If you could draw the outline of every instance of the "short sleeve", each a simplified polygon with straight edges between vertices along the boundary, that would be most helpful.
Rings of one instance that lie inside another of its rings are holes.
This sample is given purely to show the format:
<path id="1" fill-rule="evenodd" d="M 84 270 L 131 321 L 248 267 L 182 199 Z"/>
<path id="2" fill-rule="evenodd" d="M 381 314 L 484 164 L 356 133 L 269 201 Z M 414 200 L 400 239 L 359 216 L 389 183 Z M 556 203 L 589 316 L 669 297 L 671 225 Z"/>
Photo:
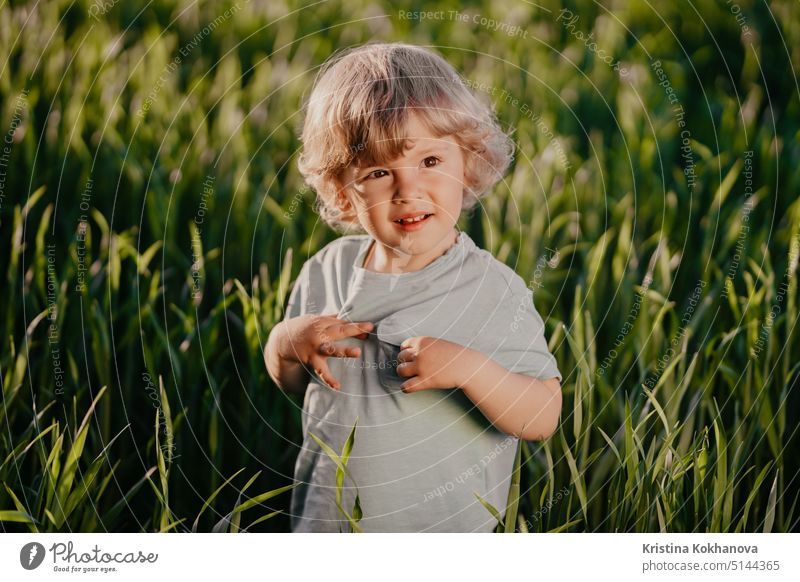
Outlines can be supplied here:
<path id="1" fill-rule="evenodd" d="M 309 264 L 307 261 L 302 267 L 293 285 L 287 304 L 284 317 L 287 319 L 296 317 L 306 314 L 307 310 L 309 287 L 308 277 L 309 269 Z"/>
<path id="2" fill-rule="evenodd" d="M 556 377 L 562 382 L 562 375 L 559 370 L 554 356 L 550 353 L 545 335 L 545 328 L 543 320 L 533 304 L 532 292 L 526 288 L 523 292 L 516 292 L 504 304 L 499 322 L 501 327 L 497 330 L 501 336 L 497 353 L 493 359 L 512 372 L 531 376 L 543 380 Z"/>

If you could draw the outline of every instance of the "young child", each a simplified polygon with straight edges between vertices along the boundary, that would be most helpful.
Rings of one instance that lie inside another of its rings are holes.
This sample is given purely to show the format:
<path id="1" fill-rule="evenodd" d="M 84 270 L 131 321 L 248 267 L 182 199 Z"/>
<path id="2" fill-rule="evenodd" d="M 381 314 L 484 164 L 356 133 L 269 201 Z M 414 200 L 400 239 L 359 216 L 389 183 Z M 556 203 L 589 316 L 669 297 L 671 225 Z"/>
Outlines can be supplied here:
<path id="1" fill-rule="evenodd" d="M 340 453 L 356 419 L 358 423 L 343 490 L 343 508 L 352 511 L 357 487 L 363 516 L 358 525 L 366 532 L 492 532 L 497 522 L 477 498 L 476 493 L 504 514 L 518 439 L 540 440 L 555 432 L 561 409 L 561 375 L 547 346 L 543 323 L 524 280 L 455 227 L 461 212 L 472 207 L 501 177 L 510 163 L 514 143 L 500 129 L 490 106 L 480 103 L 451 65 L 435 52 L 404 44 L 372 43 L 334 55 L 321 69 L 306 105 L 299 168 L 307 183 L 317 191 L 317 211 L 331 227 L 366 232 L 339 237 L 304 263 L 292 290 L 285 319 L 271 331 L 264 353 L 269 373 L 280 388 L 305 394 L 302 416 L 303 443 L 297 459 L 291 505 L 293 532 L 350 530 L 336 503 L 336 465 L 308 434 L 312 433 Z"/>

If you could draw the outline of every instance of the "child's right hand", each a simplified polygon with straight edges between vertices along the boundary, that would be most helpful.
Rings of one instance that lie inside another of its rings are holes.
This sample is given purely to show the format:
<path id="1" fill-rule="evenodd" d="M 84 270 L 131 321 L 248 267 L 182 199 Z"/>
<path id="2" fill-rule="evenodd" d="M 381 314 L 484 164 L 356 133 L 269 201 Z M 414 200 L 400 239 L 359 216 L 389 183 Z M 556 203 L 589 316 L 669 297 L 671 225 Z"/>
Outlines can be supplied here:
<path id="1" fill-rule="evenodd" d="M 361 352 L 360 347 L 335 345 L 335 341 L 351 337 L 365 339 L 374 326 L 371 322 L 362 322 L 352 323 L 337 318 L 334 314 L 318 315 L 308 314 L 285 320 L 281 324 L 286 328 L 278 347 L 279 357 L 299 363 L 314 370 L 317 375 L 333 389 L 340 390 L 340 384 L 330 371 L 327 364 L 327 357 L 358 357 Z"/>

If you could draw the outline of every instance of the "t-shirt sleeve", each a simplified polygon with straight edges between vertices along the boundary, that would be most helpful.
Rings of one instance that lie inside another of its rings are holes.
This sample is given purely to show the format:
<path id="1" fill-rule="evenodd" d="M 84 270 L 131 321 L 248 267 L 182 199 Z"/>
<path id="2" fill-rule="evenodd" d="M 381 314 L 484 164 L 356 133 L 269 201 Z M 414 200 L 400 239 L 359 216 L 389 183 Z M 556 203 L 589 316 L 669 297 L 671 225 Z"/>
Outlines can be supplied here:
<path id="1" fill-rule="evenodd" d="M 309 289 L 309 262 L 303 263 L 303 265 L 293 285 L 287 304 L 284 317 L 286 319 L 297 317 L 308 313 Z"/>
<path id="2" fill-rule="evenodd" d="M 544 381 L 556 377 L 562 382 L 562 375 L 559 370 L 555 359 L 548 349 L 544 323 L 533 303 L 532 292 L 526 286 L 523 291 L 513 293 L 510 299 L 504 301 L 502 315 L 499 319 L 500 347 L 493 359 L 512 372 L 528 375 Z"/>
<path id="3" fill-rule="evenodd" d="M 336 291 L 339 287 L 339 282 L 346 279 L 347 257 L 343 257 L 343 253 L 348 250 L 352 251 L 352 237 L 341 237 L 328 244 L 304 262 L 292 287 L 284 314 L 284 318 L 291 318 L 311 314 L 320 314 L 334 311 L 333 305 L 335 301 Z"/>

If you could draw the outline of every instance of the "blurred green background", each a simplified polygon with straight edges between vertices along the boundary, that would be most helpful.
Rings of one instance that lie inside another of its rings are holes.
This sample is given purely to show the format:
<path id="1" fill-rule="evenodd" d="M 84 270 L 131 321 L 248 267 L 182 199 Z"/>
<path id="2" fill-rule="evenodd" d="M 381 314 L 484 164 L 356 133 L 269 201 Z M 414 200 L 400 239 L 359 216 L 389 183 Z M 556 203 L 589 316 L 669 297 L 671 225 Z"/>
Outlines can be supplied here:
<path id="1" fill-rule="evenodd" d="M 300 105 L 318 66 L 337 49 L 373 40 L 403 41 L 436 48 L 490 101 L 519 147 L 503 183 L 460 226 L 530 283 L 564 380 L 563 424 L 550 440 L 523 443 L 517 530 L 532 531 L 793 531 L 798 524 L 798 398 L 797 267 L 800 242 L 800 86 L 800 5 L 796 2 L 571 2 L 441 2 L 424 9 L 443 12 L 439 19 L 408 18 L 411 2 L 199 2 L 156 0 L 151 3 L 56 1 L 4 3 L 0 11 L 0 132 L 0 272 L 6 275 L 1 304 L 0 523 L 5 531 L 288 531 L 289 490 L 301 436 L 300 399 L 279 393 L 267 375 L 261 351 L 302 262 L 337 236 L 313 212 L 314 193 L 304 188 L 295 167 Z"/>

